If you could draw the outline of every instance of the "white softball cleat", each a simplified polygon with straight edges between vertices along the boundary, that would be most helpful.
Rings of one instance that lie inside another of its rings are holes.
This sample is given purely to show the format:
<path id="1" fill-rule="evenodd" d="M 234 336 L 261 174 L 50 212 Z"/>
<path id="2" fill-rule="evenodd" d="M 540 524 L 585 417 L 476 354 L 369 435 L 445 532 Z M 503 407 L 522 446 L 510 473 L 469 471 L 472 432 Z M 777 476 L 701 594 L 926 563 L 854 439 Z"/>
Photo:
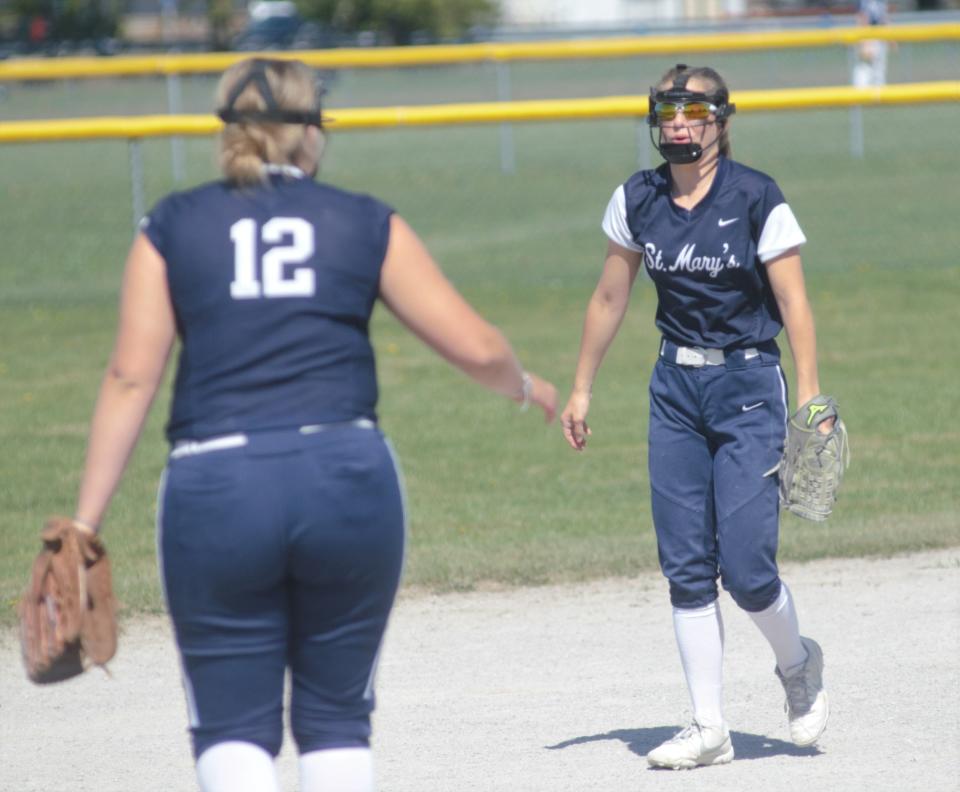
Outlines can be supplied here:
<path id="1" fill-rule="evenodd" d="M 694 719 L 690 725 L 673 737 L 648 753 L 647 760 L 650 766 L 655 768 L 682 769 L 691 769 L 695 767 L 730 763 L 734 757 L 734 752 L 727 727 L 720 728 L 702 725 Z"/>
<path id="2" fill-rule="evenodd" d="M 784 675 L 778 668 L 774 669 L 784 688 L 786 695 L 785 710 L 788 716 L 792 741 L 799 746 L 811 746 L 819 739 L 826 727 L 829 714 L 829 703 L 822 679 L 824 663 L 821 647 L 812 639 L 801 636 L 801 641 L 807 651 L 808 656 L 804 663 Z"/>

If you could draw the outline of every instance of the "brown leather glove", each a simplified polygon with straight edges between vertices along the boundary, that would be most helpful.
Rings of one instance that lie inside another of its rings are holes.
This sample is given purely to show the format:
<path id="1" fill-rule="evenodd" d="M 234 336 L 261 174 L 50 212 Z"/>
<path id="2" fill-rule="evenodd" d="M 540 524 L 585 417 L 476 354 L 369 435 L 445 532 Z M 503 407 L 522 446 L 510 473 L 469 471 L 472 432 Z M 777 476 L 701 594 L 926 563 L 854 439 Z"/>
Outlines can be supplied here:
<path id="1" fill-rule="evenodd" d="M 46 523 L 41 533 L 43 548 L 34 561 L 30 581 L 19 606 L 21 647 L 28 678 L 39 684 L 61 681 L 80 674 L 91 664 L 105 665 L 115 654 L 117 643 L 116 602 L 113 594 L 109 561 L 102 539 L 65 517 L 52 517 Z"/>

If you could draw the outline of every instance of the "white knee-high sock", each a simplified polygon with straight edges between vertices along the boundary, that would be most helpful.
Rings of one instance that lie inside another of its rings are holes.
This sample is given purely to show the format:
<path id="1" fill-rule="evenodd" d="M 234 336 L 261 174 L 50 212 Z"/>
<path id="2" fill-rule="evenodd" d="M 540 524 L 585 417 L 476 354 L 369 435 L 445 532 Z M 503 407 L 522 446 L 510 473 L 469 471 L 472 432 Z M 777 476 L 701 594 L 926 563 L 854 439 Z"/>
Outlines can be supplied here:
<path id="1" fill-rule="evenodd" d="M 778 667 L 782 674 L 805 661 L 807 653 L 801 642 L 797 615 L 792 596 L 786 584 L 781 581 L 780 595 L 772 604 L 762 611 L 748 613 L 770 644 L 775 654 Z"/>
<path id="2" fill-rule="evenodd" d="M 372 751 L 366 747 L 352 747 L 313 751 L 301 755 L 299 761 L 301 792 L 375 792 Z"/>
<path id="3" fill-rule="evenodd" d="M 673 620 L 677 642 L 696 720 L 702 725 L 720 727 L 724 726 L 722 672 L 724 633 L 722 619 L 718 601 L 693 609 L 673 608 Z"/>
<path id="4" fill-rule="evenodd" d="M 202 792 L 280 792 L 273 759 L 267 751 L 251 743 L 236 741 L 217 743 L 204 751 L 198 759 L 196 765 L 199 784 Z"/>

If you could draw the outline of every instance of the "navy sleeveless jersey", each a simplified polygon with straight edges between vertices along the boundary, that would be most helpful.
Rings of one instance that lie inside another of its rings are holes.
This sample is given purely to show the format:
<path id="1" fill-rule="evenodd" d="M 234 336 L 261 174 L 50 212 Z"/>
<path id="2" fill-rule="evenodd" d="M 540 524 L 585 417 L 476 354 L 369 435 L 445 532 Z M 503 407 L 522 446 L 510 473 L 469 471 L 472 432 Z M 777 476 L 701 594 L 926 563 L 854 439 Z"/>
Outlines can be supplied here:
<path id="1" fill-rule="evenodd" d="M 672 201 L 669 165 L 638 172 L 614 192 L 602 222 L 606 235 L 619 245 L 642 253 L 644 268 L 654 283 L 659 297 L 655 323 L 664 336 L 678 344 L 726 349 L 751 346 L 775 338 L 783 325 L 763 264 L 806 240 L 779 188 L 769 176 L 720 156 L 714 180 L 706 197 L 692 210 L 683 209 Z"/>
<path id="2" fill-rule="evenodd" d="M 376 417 L 377 388 L 374 355 L 368 336 L 369 319 L 379 292 L 379 278 L 389 238 L 390 208 L 371 197 L 353 194 L 302 177 L 273 173 L 269 184 L 241 189 L 220 181 L 166 197 L 144 218 L 142 229 L 164 259 L 181 349 L 167 433 L 169 440 L 196 439 L 232 433 Z"/>

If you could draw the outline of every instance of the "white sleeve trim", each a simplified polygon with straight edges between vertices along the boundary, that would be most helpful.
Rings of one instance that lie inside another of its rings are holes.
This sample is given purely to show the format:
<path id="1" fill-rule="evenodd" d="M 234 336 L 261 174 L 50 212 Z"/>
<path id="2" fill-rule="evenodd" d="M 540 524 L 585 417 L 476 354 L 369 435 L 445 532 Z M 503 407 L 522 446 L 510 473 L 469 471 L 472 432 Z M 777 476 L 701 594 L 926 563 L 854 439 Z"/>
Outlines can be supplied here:
<path id="1" fill-rule="evenodd" d="M 642 253 L 644 249 L 634 241 L 627 223 L 624 186 L 620 185 L 615 191 L 608 204 L 602 222 L 602 228 L 609 239 L 622 247 Z"/>
<path id="2" fill-rule="evenodd" d="M 765 263 L 773 259 L 792 248 L 803 244 L 807 241 L 790 207 L 786 203 L 782 203 L 773 208 L 767 218 L 758 241 L 757 254 L 761 261 Z"/>

